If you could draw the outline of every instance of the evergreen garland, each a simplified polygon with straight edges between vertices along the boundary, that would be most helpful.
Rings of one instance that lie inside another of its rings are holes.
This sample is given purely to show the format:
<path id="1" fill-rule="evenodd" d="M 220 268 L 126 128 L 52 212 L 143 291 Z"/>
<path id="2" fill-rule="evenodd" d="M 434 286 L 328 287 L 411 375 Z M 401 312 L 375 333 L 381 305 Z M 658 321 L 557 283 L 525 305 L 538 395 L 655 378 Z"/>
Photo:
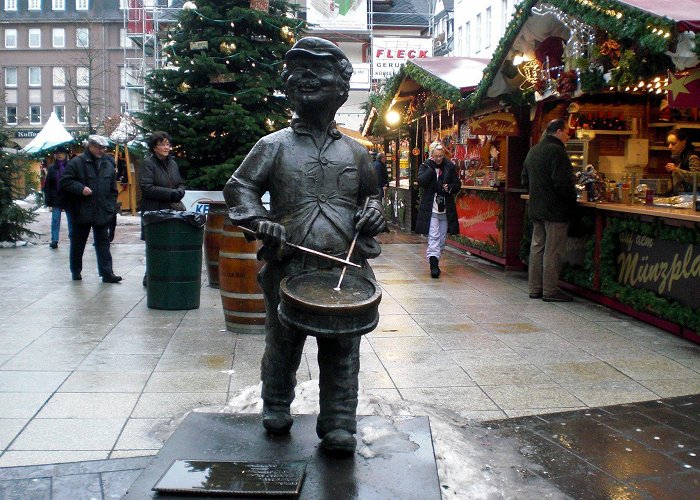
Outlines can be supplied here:
<path id="1" fill-rule="evenodd" d="M 600 279 L 600 292 L 604 295 L 614 298 L 620 302 L 630 306 L 639 311 L 644 311 L 700 333 L 700 312 L 677 302 L 671 298 L 659 296 L 652 291 L 622 285 L 615 280 L 617 267 L 615 259 L 619 234 L 624 232 L 642 235 L 656 239 L 696 245 L 700 244 L 700 227 L 696 224 L 694 228 L 668 226 L 659 220 L 653 223 L 643 222 L 636 219 L 609 217 L 601 242 Z"/>
<path id="2" fill-rule="evenodd" d="M 454 103 L 461 99 L 459 89 L 439 78 L 431 74 L 410 60 L 403 68 L 405 74 L 409 76 L 425 89 L 436 95 Z"/>
<path id="3" fill-rule="evenodd" d="M 588 25 L 607 31 L 613 38 L 640 46 L 653 56 L 661 56 L 669 47 L 671 42 L 676 36 L 676 23 L 668 18 L 656 16 L 614 0 L 548 0 L 542 4 L 548 4 L 558 8 Z M 484 76 L 477 88 L 469 97 L 457 104 L 472 113 L 480 107 L 496 74 L 500 69 L 521 29 L 531 15 L 531 8 L 541 0 L 524 0 L 516 9 L 512 19 L 494 52 L 491 61 L 484 70 Z M 667 37 L 651 32 L 654 30 L 671 34 Z M 696 43 L 695 51 L 700 55 L 700 43 Z M 611 14 L 612 11 L 622 14 L 620 18 Z"/>

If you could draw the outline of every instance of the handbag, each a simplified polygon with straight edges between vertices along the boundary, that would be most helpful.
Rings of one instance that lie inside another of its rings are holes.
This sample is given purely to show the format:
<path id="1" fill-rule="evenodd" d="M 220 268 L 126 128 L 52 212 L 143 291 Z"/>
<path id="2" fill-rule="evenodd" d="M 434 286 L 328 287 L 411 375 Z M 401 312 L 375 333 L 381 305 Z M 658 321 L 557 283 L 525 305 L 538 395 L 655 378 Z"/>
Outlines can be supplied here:
<path id="1" fill-rule="evenodd" d="M 171 210 L 180 211 L 186 211 L 186 207 L 182 201 L 177 201 L 179 202 L 170 202 L 170 208 Z"/>

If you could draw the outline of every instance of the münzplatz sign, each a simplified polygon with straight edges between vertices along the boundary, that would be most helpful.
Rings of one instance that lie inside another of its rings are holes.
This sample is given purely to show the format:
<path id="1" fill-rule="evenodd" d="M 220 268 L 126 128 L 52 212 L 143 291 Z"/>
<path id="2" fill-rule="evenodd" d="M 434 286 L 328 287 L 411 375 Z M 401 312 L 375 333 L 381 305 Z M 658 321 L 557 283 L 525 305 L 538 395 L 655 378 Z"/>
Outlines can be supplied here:
<path id="1" fill-rule="evenodd" d="M 617 281 L 623 285 L 650 290 L 661 296 L 670 297 L 684 305 L 696 309 L 700 307 L 700 289 L 697 285 L 700 281 L 700 246 L 696 245 L 663 240 L 637 234 L 624 232 L 619 234 L 618 251 L 616 258 L 618 269 Z"/>
<path id="2" fill-rule="evenodd" d="M 404 65 L 408 59 L 424 58 L 432 56 L 432 41 L 428 38 L 377 37 L 372 40 L 373 68 L 373 79 L 378 80 L 384 80 L 390 77 L 399 71 L 400 67 Z"/>

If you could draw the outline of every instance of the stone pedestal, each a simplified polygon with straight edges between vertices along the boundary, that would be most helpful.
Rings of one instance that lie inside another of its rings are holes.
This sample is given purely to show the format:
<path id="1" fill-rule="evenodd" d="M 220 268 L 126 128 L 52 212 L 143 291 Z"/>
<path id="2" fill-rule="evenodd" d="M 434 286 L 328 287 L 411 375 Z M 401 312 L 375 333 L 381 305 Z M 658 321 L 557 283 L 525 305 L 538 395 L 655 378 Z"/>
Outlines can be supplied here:
<path id="1" fill-rule="evenodd" d="M 441 495 L 428 417 L 393 418 L 372 416 L 358 417 L 358 448 L 354 456 L 347 458 L 331 458 L 319 448 L 320 442 L 315 432 L 316 415 L 297 415 L 290 434 L 282 437 L 269 436 L 262 427 L 260 414 L 190 413 L 144 471 L 129 489 L 125 499 L 166 498 L 179 499 L 183 497 L 151 491 L 153 487 L 175 460 L 270 462 L 302 461 L 306 463 L 306 473 L 298 498 L 323 500 L 362 499 L 441 500 Z M 221 498 L 221 496 L 197 496 L 196 498 Z M 235 498 L 261 498 L 250 496 L 239 496 Z"/>

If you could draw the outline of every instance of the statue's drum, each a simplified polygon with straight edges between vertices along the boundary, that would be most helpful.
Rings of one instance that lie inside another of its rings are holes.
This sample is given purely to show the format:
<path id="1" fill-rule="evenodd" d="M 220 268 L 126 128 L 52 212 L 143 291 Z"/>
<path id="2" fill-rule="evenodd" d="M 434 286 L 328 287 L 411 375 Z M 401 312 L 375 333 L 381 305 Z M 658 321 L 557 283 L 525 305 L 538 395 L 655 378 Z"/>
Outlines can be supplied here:
<path id="1" fill-rule="evenodd" d="M 282 324 L 289 328 L 298 329 L 309 335 L 319 337 L 336 338 L 344 336 L 359 336 L 370 332 L 377 326 L 379 318 L 378 307 L 381 300 L 381 289 L 377 282 L 369 278 L 350 272 L 346 273 L 339 290 L 336 290 L 340 276 L 340 269 L 333 270 L 316 270 L 285 277 L 280 284 L 280 303 L 278 307 L 278 315 Z"/>

